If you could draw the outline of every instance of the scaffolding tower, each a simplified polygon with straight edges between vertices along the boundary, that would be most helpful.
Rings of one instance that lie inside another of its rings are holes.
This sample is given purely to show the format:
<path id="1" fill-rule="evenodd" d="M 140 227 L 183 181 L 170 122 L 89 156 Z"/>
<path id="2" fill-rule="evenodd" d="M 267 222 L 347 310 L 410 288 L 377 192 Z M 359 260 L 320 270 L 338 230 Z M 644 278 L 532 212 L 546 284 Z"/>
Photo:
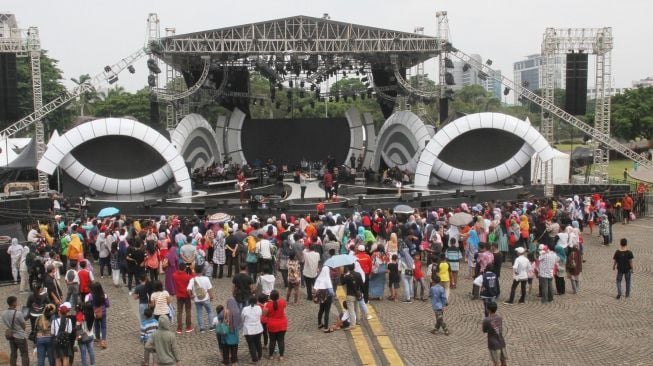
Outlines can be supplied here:
<path id="1" fill-rule="evenodd" d="M 42 122 L 43 114 L 39 113 L 43 109 L 41 70 L 41 47 L 39 35 L 39 31 L 37 27 L 31 27 L 26 30 L 21 30 L 16 27 L 15 19 L 12 14 L 0 14 L 0 24 L 8 24 L 9 34 L 3 34 L 0 38 L 0 53 L 12 53 L 19 57 L 30 57 L 32 85 L 33 105 L 36 114 L 34 117 L 34 132 L 36 148 L 36 164 L 40 160 L 44 153 L 46 148 L 44 127 Z M 38 191 L 40 196 L 46 196 L 49 186 L 47 174 L 38 170 Z M 9 138 L 11 135 L 3 133 L 3 138 Z"/>
<path id="2" fill-rule="evenodd" d="M 541 86 L 543 99 L 550 103 L 554 103 L 554 86 L 555 58 L 562 53 L 586 53 L 596 55 L 596 104 L 594 128 L 601 133 L 606 135 L 610 135 L 610 116 L 611 52 L 613 45 L 612 29 L 608 27 L 602 28 L 546 28 L 544 35 L 541 51 L 544 60 L 542 82 Z M 595 183 L 606 183 L 608 179 L 609 147 L 593 139 L 593 174 Z M 554 115 L 542 108 L 542 119 L 541 132 L 551 144 L 554 140 Z M 547 163 L 545 174 L 545 189 L 552 176 L 552 167 Z"/>

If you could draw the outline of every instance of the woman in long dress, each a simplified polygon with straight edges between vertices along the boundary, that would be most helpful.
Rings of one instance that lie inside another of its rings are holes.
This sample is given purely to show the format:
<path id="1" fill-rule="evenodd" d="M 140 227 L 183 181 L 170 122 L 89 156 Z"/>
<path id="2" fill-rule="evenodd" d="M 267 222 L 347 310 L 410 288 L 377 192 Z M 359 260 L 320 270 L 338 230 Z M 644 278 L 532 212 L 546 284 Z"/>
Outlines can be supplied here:
<path id="1" fill-rule="evenodd" d="M 369 293 L 369 298 L 378 298 L 379 300 L 383 299 L 385 282 L 385 274 L 387 271 L 387 265 L 389 261 L 388 256 L 386 255 L 384 246 L 380 244 L 376 246 L 376 250 L 372 254 L 372 273 L 370 274 Z"/>
<path id="2" fill-rule="evenodd" d="M 165 258 L 168 260 L 164 260 L 163 263 L 167 262 L 167 266 L 165 269 L 165 288 L 171 295 L 176 293 L 173 279 L 173 275 L 178 269 L 178 264 L 177 247 L 172 241 Z"/>

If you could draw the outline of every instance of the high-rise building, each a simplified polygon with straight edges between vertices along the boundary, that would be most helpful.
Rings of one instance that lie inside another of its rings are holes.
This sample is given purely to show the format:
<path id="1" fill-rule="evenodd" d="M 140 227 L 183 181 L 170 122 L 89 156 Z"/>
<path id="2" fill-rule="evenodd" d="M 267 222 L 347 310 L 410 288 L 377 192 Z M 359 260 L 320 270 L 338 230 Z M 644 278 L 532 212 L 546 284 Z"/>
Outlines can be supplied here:
<path id="1" fill-rule="evenodd" d="M 503 96 L 502 91 L 502 86 L 501 82 L 492 77 L 488 77 L 482 84 L 486 91 L 492 94 L 492 96 L 502 101 Z M 499 79 L 501 78 L 501 70 L 495 70 L 495 77 Z"/>
<path id="2" fill-rule="evenodd" d="M 465 66 L 466 63 L 461 61 L 454 61 L 454 68 L 450 71 L 454 78 L 455 85 L 450 86 L 453 91 L 458 91 L 466 86 L 473 85 L 482 85 L 482 80 L 478 76 L 477 70 L 468 65 Z M 476 54 L 471 54 L 470 57 L 482 64 L 482 59 L 480 55 Z"/>
<path id="3" fill-rule="evenodd" d="M 652 76 L 647 77 L 647 78 L 632 82 L 632 86 L 635 88 L 642 87 L 649 87 L 653 86 L 653 76 Z"/>
<path id="4" fill-rule="evenodd" d="M 540 89 L 542 84 L 542 70 L 544 59 L 540 54 L 535 54 L 531 55 L 527 55 L 525 60 L 518 61 L 513 64 L 514 80 L 518 85 L 521 85 L 532 91 Z M 558 55 L 555 57 L 554 80 L 554 87 L 556 88 L 565 89 L 565 71 L 566 59 L 565 55 Z"/>

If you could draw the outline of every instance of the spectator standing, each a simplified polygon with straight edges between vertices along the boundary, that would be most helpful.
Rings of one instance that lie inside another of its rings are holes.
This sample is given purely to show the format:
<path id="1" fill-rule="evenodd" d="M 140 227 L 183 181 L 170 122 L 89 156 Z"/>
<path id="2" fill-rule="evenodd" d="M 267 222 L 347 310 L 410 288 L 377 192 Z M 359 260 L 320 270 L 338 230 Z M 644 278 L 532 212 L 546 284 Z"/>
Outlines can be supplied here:
<path id="1" fill-rule="evenodd" d="M 489 354 L 494 366 L 507 366 L 507 353 L 505 347 L 505 341 L 502 332 L 502 317 L 496 313 L 497 309 L 497 304 L 494 302 L 490 302 L 487 306 L 489 313 L 487 317 L 485 317 L 482 323 L 482 331 L 487 334 Z"/>
<path id="2" fill-rule="evenodd" d="M 632 252 L 627 247 L 627 239 L 623 238 L 620 241 L 620 247 L 615 252 L 613 256 L 614 263 L 613 264 L 613 270 L 617 271 L 616 279 L 617 291 L 617 299 L 621 298 L 622 292 L 621 281 L 625 278 L 626 287 L 625 290 L 625 296 L 627 299 L 630 295 L 631 285 L 631 277 L 633 270 L 633 261 L 634 257 Z"/>
<path id="3" fill-rule="evenodd" d="M 177 325 L 176 334 L 182 334 L 183 328 L 182 328 L 185 312 L 186 333 L 190 333 L 194 330 L 191 321 L 191 297 L 189 294 L 187 289 L 192 278 L 192 277 L 186 270 L 186 263 L 180 263 L 177 270 L 172 274 L 175 290 L 176 288 L 176 298 L 177 304 L 176 311 Z"/>
<path id="4" fill-rule="evenodd" d="M 11 334 L 11 339 L 8 340 L 10 349 L 10 365 L 13 366 L 17 365 L 17 361 L 18 353 L 20 353 L 22 366 L 29 366 L 29 359 L 27 338 L 25 330 L 26 326 L 22 313 L 18 313 L 18 299 L 14 296 L 9 296 L 6 301 L 9 308 L 2 313 L 2 321 Z"/>
<path id="5" fill-rule="evenodd" d="M 249 306 L 244 307 L 241 312 L 241 317 L 243 333 L 247 342 L 250 355 L 253 363 L 257 363 L 262 357 L 262 351 L 261 336 L 263 329 L 261 322 L 262 311 L 261 307 L 257 305 L 257 300 L 255 296 L 251 296 L 249 299 Z"/>
<path id="6" fill-rule="evenodd" d="M 315 280 L 318 275 L 318 271 L 320 256 L 314 249 L 314 246 L 309 246 L 304 252 L 304 267 L 302 272 L 306 286 L 307 296 L 307 300 L 312 301 L 312 293 L 313 287 Z"/>
<path id="7" fill-rule="evenodd" d="M 189 281 L 187 288 L 188 294 L 192 296 L 195 305 L 197 321 L 200 333 L 204 333 L 210 326 L 213 319 L 212 315 L 211 302 L 214 299 L 211 291 L 212 285 L 208 277 L 204 275 L 204 270 L 203 265 L 195 265 L 195 277 Z M 202 316 L 202 309 L 206 310 L 207 318 L 207 322 L 205 326 Z"/>
<path id="8" fill-rule="evenodd" d="M 430 333 L 435 334 L 439 332 L 441 327 L 445 335 L 450 335 L 446 324 L 444 321 L 444 312 L 448 304 L 445 290 L 440 284 L 440 278 L 436 275 L 431 282 L 430 295 L 432 308 L 434 312 L 436 320 L 435 327 Z"/>
<path id="9" fill-rule="evenodd" d="M 162 366 L 181 366 L 181 362 L 180 353 L 174 333 L 170 329 L 170 320 L 166 317 L 160 317 L 158 321 L 158 329 L 154 332 L 146 343 L 145 347 L 152 351 L 156 352 L 157 358 L 157 365 Z"/>

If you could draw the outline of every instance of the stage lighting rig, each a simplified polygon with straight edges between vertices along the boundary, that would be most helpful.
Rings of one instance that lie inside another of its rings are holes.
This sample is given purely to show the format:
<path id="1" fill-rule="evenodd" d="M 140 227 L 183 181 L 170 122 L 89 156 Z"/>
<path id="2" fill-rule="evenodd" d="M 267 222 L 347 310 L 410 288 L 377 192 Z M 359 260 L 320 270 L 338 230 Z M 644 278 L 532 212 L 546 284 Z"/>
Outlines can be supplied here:
<path id="1" fill-rule="evenodd" d="M 135 73 L 135 69 L 133 65 L 129 65 L 128 68 L 127 68 L 130 73 L 133 74 Z"/>
<path id="2" fill-rule="evenodd" d="M 503 93 L 504 96 L 507 96 L 509 94 L 510 90 L 510 88 L 509 87 L 505 87 Z"/>
<path id="3" fill-rule="evenodd" d="M 147 66 L 150 72 L 157 74 L 161 73 L 161 70 L 157 64 L 155 59 L 150 58 L 150 59 L 147 60 Z"/>

